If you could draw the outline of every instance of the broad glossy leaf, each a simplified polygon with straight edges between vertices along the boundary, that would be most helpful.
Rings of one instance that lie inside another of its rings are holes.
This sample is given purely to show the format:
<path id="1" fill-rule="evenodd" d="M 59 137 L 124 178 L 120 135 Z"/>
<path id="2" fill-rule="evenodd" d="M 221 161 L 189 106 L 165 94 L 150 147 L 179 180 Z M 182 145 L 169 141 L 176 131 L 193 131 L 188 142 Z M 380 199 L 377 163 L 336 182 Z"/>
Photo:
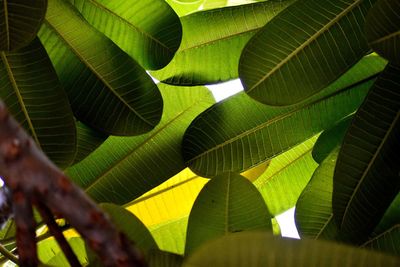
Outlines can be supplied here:
<path id="1" fill-rule="evenodd" d="M 302 191 L 310 179 L 317 165 L 313 160 L 311 156 L 311 151 L 317 137 L 314 137 L 272 159 L 269 168 L 253 183 L 257 188 L 263 197 L 267 205 L 269 210 L 272 215 L 277 215 L 295 206 L 296 203 Z"/>
<path id="2" fill-rule="evenodd" d="M 72 2 L 89 23 L 108 37 L 123 50 L 133 58 L 146 69 L 159 69 L 167 65 L 174 55 L 180 44 L 182 33 L 182 28 L 178 17 L 170 6 L 163 0 L 115 0 L 111 1 L 107 0 L 68 0 Z"/>
<path id="3" fill-rule="evenodd" d="M 67 261 L 55 239 L 51 238 L 45 240 L 38 243 L 38 256 L 40 261 L 51 266 L 68 266 Z M 84 240 L 78 237 L 68 239 L 68 242 L 73 250 L 77 256 L 80 263 L 86 266 L 87 262 L 85 244 Z"/>
<path id="4" fill-rule="evenodd" d="M 185 252 L 186 255 L 190 254 L 203 243 L 209 240 L 232 233 L 250 230 L 272 230 L 271 219 L 268 209 L 260 194 L 251 182 L 238 174 L 228 173 L 213 178 L 206 184 L 198 196 L 189 215 Z"/>
<path id="5" fill-rule="evenodd" d="M 337 147 L 341 145 L 345 134 L 352 120 L 352 115 L 344 118 L 335 124 L 333 127 L 322 132 L 314 146 L 312 153 L 313 159 L 319 164 Z"/>
<path id="6" fill-rule="evenodd" d="M 179 16 L 183 16 L 193 12 L 195 12 L 199 9 L 202 4 L 204 0 L 165 0 L 174 10 Z"/>
<path id="7" fill-rule="evenodd" d="M 253 98 L 266 104 L 275 105 L 287 105 L 297 103 L 317 93 L 338 78 L 365 55 L 369 50 L 364 34 L 364 21 L 368 10 L 376 0 L 300 0 L 278 15 L 253 37 L 244 48 L 239 65 L 239 74 L 246 92 Z"/>
<path id="8" fill-rule="evenodd" d="M 363 247 L 396 255 L 396 256 L 400 256 L 400 225 L 398 224 L 386 231 L 363 244 Z"/>
<path id="9" fill-rule="evenodd" d="M 110 217 L 115 226 L 122 232 L 141 249 L 143 250 L 158 249 L 157 245 L 151 234 L 143 223 L 134 215 L 128 211 L 121 207 L 117 205 L 108 203 L 103 203 L 99 205 Z"/>
<path id="10" fill-rule="evenodd" d="M 242 176 L 246 178 L 250 181 L 253 182 L 257 180 L 267 169 L 269 166 L 271 162 L 269 161 L 265 161 L 267 162 L 264 162 L 241 173 L 239 174 Z"/>
<path id="11" fill-rule="evenodd" d="M 100 131 L 116 135 L 132 135 L 147 132 L 154 128 L 159 122 L 162 111 L 162 98 L 156 86 L 143 68 L 111 41 L 88 24 L 69 2 L 58 0 L 53 0 L 49 2 L 47 15 L 39 35 L 50 57 L 62 84 L 67 92 L 73 111 L 77 119 Z"/>
<path id="12" fill-rule="evenodd" d="M 33 138 L 38 146 L 44 151 L 49 158 L 59 166 L 63 168 L 67 167 L 72 162 L 76 148 L 76 133 L 75 124 L 71 109 L 66 95 L 62 88 L 52 65 L 47 55 L 45 50 L 39 40 L 36 39 L 26 47 L 14 52 L 0 52 L 0 97 L 6 104 L 12 115 L 17 119 Z"/>
<path id="13" fill-rule="evenodd" d="M 369 56 L 361 61 L 334 83 L 315 96 L 304 102 L 287 107 L 272 107 L 264 105 L 255 101 L 243 93 L 236 94 L 224 101 L 218 103 L 203 113 L 194 120 L 186 132 L 183 142 L 183 155 L 188 166 L 195 172 L 204 177 L 211 177 L 224 172 L 241 172 L 273 157 L 295 146 L 323 130 L 331 127 L 339 120 L 356 110 L 362 102 L 376 75 L 383 69 L 386 62 L 378 56 Z"/>
<path id="14" fill-rule="evenodd" d="M 296 205 L 295 218 L 298 231 L 301 237 L 306 237 L 316 239 L 336 239 L 338 232 L 338 226 L 333 218 L 332 205 L 333 177 L 335 166 L 339 151 L 339 147 L 337 147 L 322 162 L 315 171 L 310 181 L 301 194 Z"/>
<path id="15" fill-rule="evenodd" d="M 203 178 L 196 175 L 187 168 L 178 174 L 146 193 L 128 205 L 127 206 L 128 210 L 135 214 L 150 230 L 160 249 L 174 253 L 183 254 L 185 245 L 187 222 L 190 211 L 196 198 L 203 186 L 207 183 L 208 179 Z"/>
<path id="16" fill-rule="evenodd" d="M 398 224 L 400 224 L 400 193 L 398 193 L 394 200 L 392 202 L 389 207 L 386 211 L 381 220 L 377 226 L 374 230 L 372 236 L 375 236 L 380 234 L 386 231 L 394 226 Z"/>
<path id="17" fill-rule="evenodd" d="M 219 239 L 211 241 L 200 248 L 187 258 L 182 267 L 200 267 L 207 266 L 220 267 L 224 266 L 235 267 L 243 266 L 250 267 L 278 267 L 282 266 L 291 267 L 305 266 L 312 267 L 341 267 L 345 266 L 360 267 L 380 267 L 398 266 L 400 262 L 398 258 L 383 254 L 338 244 L 317 240 L 307 240 L 285 239 L 275 237 L 268 233 L 262 232 L 244 232 L 225 236 Z"/>
<path id="18" fill-rule="evenodd" d="M 367 38 L 370 46 L 372 48 L 381 55 L 390 60 L 399 64 L 400 60 L 399 50 L 400 44 L 400 0 L 378 0 L 376 4 L 371 9 L 367 16 L 365 29 Z"/>
<path id="19" fill-rule="evenodd" d="M 161 70 L 150 73 L 159 80 L 169 84 L 188 85 L 210 84 L 233 79 L 238 77 L 238 69 L 239 59 L 242 49 L 251 37 L 263 26 L 277 14 L 295 0 L 286 0 L 284 1 L 270 1 L 245 5 L 217 9 L 195 13 L 181 18 L 183 30 L 183 34 L 182 43 L 174 58 L 166 67 Z"/>
<path id="20" fill-rule="evenodd" d="M 107 139 L 108 135 L 101 132 L 95 130 L 81 122 L 77 121 L 76 123 L 77 135 L 77 149 L 76 154 L 74 160 L 74 164 L 78 163 L 85 158 L 98 147 Z"/>
<path id="21" fill-rule="evenodd" d="M 338 158 L 334 176 L 333 205 L 334 216 L 341 230 L 348 240 L 357 243 L 363 242 L 377 225 L 388 207 L 400 190 L 400 159 L 398 153 L 400 149 L 400 68 L 389 64 L 385 70 L 378 79 L 368 95 L 365 101 L 357 112 L 347 132 Z"/>
<path id="22" fill-rule="evenodd" d="M 26 0 L 3 0 L 0 5 L 0 51 L 9 51 L 18 49 L 29 44 L 35 37 L 45 16 L 47 4 L 47 0 L 30 0 L 27 4 Z"/>
<path id="23" fill-rule="evenodd" d="M 152 131 L 146 134 L 134 137 L 109 137 L 96 151 L 80 162 L 67 170 L 67 174 L 91 196 L 95 201 L 122 204 L 129 202 L 145 193 L 168 179 L 185 168 L 184 162 L 181 153 L 181 145 L 184 132 L 192 120 L 214 102 L 210 92 L 204 87 L 181 87 L 177 88 L 164 85 L 160 85 L 161 92 L 165 103 L 163 117 L 159 125 Z"/>
<path id="24" fill-rule="evenodd" d="M 149 267 L 181 267 L 183 261 L 183 257 L 182 256 L 166 252 L 157 250 L 154 250 L 147 253 L 146 258 Z"/>

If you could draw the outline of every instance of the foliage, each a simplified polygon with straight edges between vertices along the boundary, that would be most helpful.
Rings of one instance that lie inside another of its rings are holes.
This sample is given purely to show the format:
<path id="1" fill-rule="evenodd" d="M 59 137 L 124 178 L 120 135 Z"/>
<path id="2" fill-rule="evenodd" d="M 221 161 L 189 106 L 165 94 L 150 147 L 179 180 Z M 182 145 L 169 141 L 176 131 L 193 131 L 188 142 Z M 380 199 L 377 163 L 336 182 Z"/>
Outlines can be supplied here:
<path id="1" fill-rule="evenodd" d="M 33 0 L 28 4 L 20 0 L 2 1 L 0 9 L 0 96 L 12 114 L 28 132 L 47 156 L 108 213 L 117 227 L 142 249 L 150 266 L 298 266 L 399 266 L 400 182 L 400 41 L 400 0 L 238 0 L 232 1 L 210 0 Z M 286 240 L 271 234 L 275 216 L 296 205 L 296 224 L 303 240 Z M 52 266 L 69 266 L 54 240 L 48 238 L 47 229 L 38 229 L 38 251 L 42 263 Z M 245 90 L 216 104 L 205 85 L 241 78 Z M 62 221 L 66 230 L 65 234 L 81 263 L 90 266 L 101 266 L 79 236 Z M 11 221 L 0 233 L 1 248 L 12 251 L 15 247 L 15 229 Z M 148 73 L 162 81 L 157 84 Z M 1 263 L 6 263 L 8 258 L 5 252 Z"/>

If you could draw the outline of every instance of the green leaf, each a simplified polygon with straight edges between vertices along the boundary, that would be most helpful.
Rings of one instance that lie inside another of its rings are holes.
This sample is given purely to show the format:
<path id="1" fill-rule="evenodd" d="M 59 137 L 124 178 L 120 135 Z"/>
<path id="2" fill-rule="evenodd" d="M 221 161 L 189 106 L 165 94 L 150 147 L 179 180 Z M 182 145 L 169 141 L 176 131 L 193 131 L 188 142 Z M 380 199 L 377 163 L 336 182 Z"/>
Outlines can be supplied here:
<path id="1" fill-rule="evenodd" d="M 116 135 L 131 135 L 144 133 L 149 131 L 157 125 L 160 119 L 162 111 L 162 98 L 156 86 L 144 70 L 131 58 L 110 40 L 89 25 L 69 3 L 59 0 L 53 0 L 49 2 L 47 15 L 39 35 L 50 57 L 62 84 L 67 92 L 73 111 L 77 119 L 100 131 Z"/>
<path id="2" fill-rule="evenodd" d="M 374 6 L 371 9 L 366 19 L 365 31 L 370 47 L 372 48 L 381 55 L 390 60 L 399 64 L 400 62 L 399 48 L 400 44 L 400 1 L 396 0 L 378 0 Z"/>
<path id="3" fill-rule="evenodd" d="M 381 234 L 363 244 L 363 247 L 396 255 L 396 256 L 400 256 L 400 225 L 398 224 Z"/>
<path id="4" fill-rule="evenodd" d="M 249 230 L 272 230 L 271 219 L 268 209 L 260 194 L 251 182 L 245 178 L 237 174 L 226 174 L 215 177 L 206 184 L 198 196 L 194 204 L 191 212 L 189 216 L 185 252 L 186 255 L 190 254 L 204 242 L 227 234 Z"/>
<path id="5" fill-rule="evenodd" d="M 160 85 L 160 89 L 165 103 L 163 117 L 159 125 L 152 131 L 146 134 L 134 137 L 109 137 L 97 150 L 82 161 L 67 170 L 67 175 L 85 190 L 95 201 L 122 204 L 129 202 L 138 197 L 182 170 L 185 166 L 181 153 L 181 143 L 184 132 L 192 120 L 214 102 L 210 92 L 204 87 L 175 87 Z"/>
<path id="6" fill-rule="evenodd" d="M 253 98 L 266 104 L 275 105 L 287 105 L 299 102 L 317 93 L 338 78 L 365 55 L 369 50 L 363 31 L 365 15 L 375 0 L 354 0 L 348 1 L 326 0 L 300 0 L 278 15 L 254 36 L 248 43 L 244 49 L 239 63 L 239 74 L 246 92 Z"/>
<path id="7" fill-rule="evenodd" d="M 3 0 L 0 5 L 0 51 L 9 51 L 18 49 L 29 44 L 35 37 L 45 16 L 47 4 L 47 0 L 32 0 L 27 4 L 26 0 Z"/>
<path id="8" fill-rule="evenodd" d="M 238 67 L 240 54 L 245 45 L 252 36 L 263 26 L 277 14 L 295 0 L 287 0 L 283 1 L 270 1 L 239 6 L 223 8 L 199 12 L 181 18 L 183 30 L 183 37 L 181 46 L 173 59 L 166 67 L 161 70 L 150 73 L 159 80 L 169 84 L 188 85 L 210 84 L 233 79 L 238 77 Z"/>
<path id="9" fill-rule="evenodd" d="M 55 239 L 51 238 L 52 239 L 47 239 L 38 243 L 38 256 L 41 262 L 53 266 L 69 266 L 68 262 L 57 243 Z M 84 240 L 81 238 L 75 237 L 67 240 L 68 242 L 81 264 L 85 265 L 87 262 L 85 244 Z"/>
<path id="10" fill-rule="evenodd" d="M 149 267 L 181 267 L 183 261 L 183 257 L 182 256 L 166 252 L 157 250 L 155 250 L 148 252 L 146 256 L 147 262 Z"/>
<path id="11" fill-rule="evenodd" d="M 75 124 L 71 109 L 66 95 L 61 86 L 50 60 L 47 55 L 45 50 L 39 40 L 36 39 L 27 46 L 15 52 L 0 52 L 0 97 L 6 104 L 11 113 L 21 125 L 25 128 L 35 141 L 38 146 L 45 152 L 47 156 L 61 168 L 65 168 L 72 162 L 76 149 L 76 133 Z"/>
<path id="12" fill-rule="evenodd" d="M 386 231 L 391 228 L 397 224 L 400 224 L 400 194 L 399 192 L 388 208 L 382 218 L 382 219 L 374 230 L 372 236 L 375 236 L 380 234 Z"/>
<path id="13" fill-rule="evenodd" d="M 108 203 L 103 203 L 99 205 L 110 217 L 115 226 L 122 232 L 125 233 L 128 238 L 135 243 L 137 247 L 143 250 L 158 249 L 157 245 L 151 234 L 144 224 L 133 214 L 121 207 L 117 205 Z"/>
<path id="14" fill-rule="evenodd" d="M 244 232 L 225 236 L 219 239 L 209 242 L 187 258 L 182 267 L 194 267 L 207 266 L 220 267 L 224 266 L 235 267 L 243 266 L 250 267 L 260 267 L 264 266 L 273 267 L 283 266 L 290 267 L 304 266 L 313 267 L 340 267 L 344 266 L 361 267 L 380 267 L 398 266 L 400 262 L 398 258 L 383 254 L 319 240 L 306 240 L 284 239 L 275 237 L 268 233 L 260 232 Z"/>
<path id="15" fill-rule="evenodd" d="M 182 35 L 182 28 L 178 17 L 170 6 L 163 0 L 115 0 L 111 1 L 107 0 L 68 0 L 72 2 L 89 23 L 108 37 L 123 50 L 133 58 L 146 69 L 159 69 L 167 65 L 174 55 L 180 44 Z"/>
<path id="16" fill-rule="evenodd" d="M 312 153 L 313 159 L 319 164 L 338 146 L 340 146 L 343 140 L 345 133 L 348 128 L 353 117 L 351 116 L 347 116 L 335 124 L 333 127 L 326 130 L 321 134 L 314 146 Z"/>
<path id="17" fill-rule="evenodd" d="M 98 147 L 107 139 L 108 135 L 95 130 L 81 122 L 77 121 L 76 123 L 77 135 L 77 149 L 76 154 L 74 160 L 74 164 L 78 163 L 85 158 Z"/>
<path id="18" fill-rule="evenodd" d="M 202 4 L 204 0 L 165 0 L 173 9 L 179 16 L 183 16 L 193 12 L 195 12 L 199 9 Z"/>
<path id="19" fill-rule="evenodd" d="M 388 207 L 400 190 L 400 161 L 398 155 L 400 148 L 400 95 L 400 68 L 389 64 L 376 82 L 360 108 L 355 115 L 346 135 L 338 158 L 334 176 L 333 199 L 333 207 L 334 217 L 347 241 L 358 243 L 365 241 L 367 237 L 377 225 Z"/>
<path id="20" fill-rule="evenodd" d="M 211 177 L 224 172 L 241 172 L 275 156 L 295 146 L 323 130 L 329 128 L 339 120 L 356 110 L 363 100 L 375 77 L 383 68 L 386 62 L 378 56 L 368 56 L 361 61 L 334 83 L 318 94 L 305 102 L 287 107 L 272 107 L 264 105 L 255 101 L 242 92 L 216 104 L 196 118 L 186 132 L 183 142 L 183 154 L 187 165 L 195 172 L 205 177 Z"/>
<path id="21" fill-rule="evenodd" d="M 337 238 L 338 232 L 338 226 L 333 218 L 332 205 L 333 177 L 335 166 L 339 151 L 339 147 L 336 147 L 323 161 L 315 171 L 310 181 L 297 201 L 295 214 L 296 226 L 301 237 L 304 237 L 316 239 L 329 239 L 333 240 Z"/>
<path id="22" fill-rule="evenodd" d="M 268 168 L 254 183 L 254 184 L 260 192 L 266 203 L 271 214 L 275 216 L 295 206 L 297 200 L 310 179 L 317 165 L 313 160 L 311 156 L 311 151 L 317 137 L 314 137 L 310 139 L 272 159 Z"/>

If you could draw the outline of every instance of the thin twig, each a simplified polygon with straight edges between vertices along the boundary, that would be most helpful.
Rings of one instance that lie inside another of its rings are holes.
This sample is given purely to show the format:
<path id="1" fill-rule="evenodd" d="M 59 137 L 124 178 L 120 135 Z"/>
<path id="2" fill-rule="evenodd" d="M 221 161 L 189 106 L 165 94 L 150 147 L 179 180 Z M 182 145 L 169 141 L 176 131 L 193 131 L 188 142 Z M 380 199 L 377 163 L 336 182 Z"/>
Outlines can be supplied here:
<path id="1" fill-rule="evenodd" d="M 81 267 L 81 265 L 77 257 L 73 251 L 69 244 L 65 238 L 62 232 L 55 221 L 49 209 L 45 206 L 39 202 L 36 206 L 42 218 L 47 225 L 51 234 L 54 236 L 65 256 L 68 260 L 71 267 Z"/>
<path id="2" fill-rule="evenodd" d="M 0 252 L 4 257 L 13 262 L 17 265 L 19 265 L 19 261 L 17 257 L 1 244 L 0 245 Z"/>

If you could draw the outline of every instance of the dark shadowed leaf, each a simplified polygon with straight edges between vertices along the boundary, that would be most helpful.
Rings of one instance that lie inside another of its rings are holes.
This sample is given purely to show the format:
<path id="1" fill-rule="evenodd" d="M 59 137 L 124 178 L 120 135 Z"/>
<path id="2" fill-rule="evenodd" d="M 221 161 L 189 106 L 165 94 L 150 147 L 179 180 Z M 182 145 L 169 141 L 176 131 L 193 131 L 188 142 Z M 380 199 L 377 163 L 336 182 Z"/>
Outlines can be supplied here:
<path id="1" fill-rule="evenodd" d="M 52 65 L 47 55 L 45 50 L 39 40 L 37 38 L 27 46 L 14 52 L 0 52 L 1 59 L 0 64 L 0 97 L 6 104 L 12 115 L 18 120 L 48 157 L 60 167 L 65 168 L 72 162 L 76 149 L 76 132 L 74 120 L 67 96 L 62 88 Z"/>
<path id="2" fill-rule="evenodd" d="M 392 202 L 389 207 L 386 211 L 381 220 L 377 226 L 374 230 L 372 236 L 375 236 L 380 234 L 386 231 L 394 226 L 398 224 L 400 224 L 400 193 L 398 193 L 394 200 Z"/>
<path id="3" fill-rule="evenodd" d="M 95 130 L 81 122 L 77 121 L 76 123 L 77 133 L 77 149 L 76 154 L 74 160 L 74 164 L 78 163 L 86 157 L 98 147 L 107 139 L 108 135 L 101 132 Z"/>
<path id="4" fill-rule="evenodd" d="M 246 92 L 255 99 L 261 102 L 272 105 L 285 105 L 297 103 L 317 93 L 340 76 L 366 54 L 369 50 L 364 34 L 364 24 L 365 16 L 375 0 L 352 0 L 348 1 L 326 0 L 300 0 L 289 7 L 270 22 L 251 39 L 244 49 L 239 63 L 239 75 L 243 83 Z"/>
<path id="5" fill-rule="evenodd" d="M 377 225 L 388 207 L 400 190 L 400 161 L 398 155 L 400 148 L 400 95 L 400 68 L 389 64 L 385 70 L 378 79 L 368 95 L 365 101 L 357 112 L 345 136 L 337 162 L 334 178 L 333 199 L 333 206 L 334 218 L 348 241 L 356 243 L 364 242 L 366 237 L 370 234 Z"/>
<path id="6" fill-rule="evenodd" d="M 339 151 L 339 147 L 336 147 L 323 161 L 315 171 L 310 181 L 305 188 L 297 201 L 295 215 L 296 225 L 300 236 L 316 239 L 336 239 L 338 232 L 338 227 L 335 220 L 333 220 L 332 203 L 333 180 L 333 176 L 337 158 Z"/>
<path id="7" fill-rule="evenodd" d="M 257 31 L 282 10 L 296 0 L 286 0 L 284 1 L 270 1 L 239 6 L 223 8 L 199 12 L 181 18 L 183 30 L 183 37 L 181 46 L 172 61 L 163 69 L 158 71 L 152 72 L 152 75 L 161 81 L 172 84 L 189 85 L 209 84 L 236 78 L 238 77 L 238 69 L 239 59 L 242 49 L 248 41 Z"/>
<path id="8" fill-rule="evenodd" d="M 400 57 L 399 53 L 400 41 L 400 0 L 378 0 L 368 14 L 365 27 L 367 38 L 370 46 L 381 55 L 390 60 L 400 64 Z"/>
<path id="9" fill-rule="evenodd" d="M 245 178 L 237 174 L 223 174 L 212 179 L 206 184 L 198 196 L 194 204 L 189 217 L 187 232 L 185 252 L 186 255 L 190 254 L 204 242 L 232 233 L 250 230 L 272 230 L 271 219 L 268 209 L 260 194 L 251 182 Z"/>
<path id="10" fill-rule="evenodd" d="M 99 205 L 110 217 L 115 226 L 122 232 L 126 234 L 127 237 L 137 245 L 137 247 L 143 250 L 158 249 L 157 245 L 151 234 L 144 224 L 134 215 L 128 211 L 121 207 L 117 205 L 108 203 L 103 203 Z"/>
<path id="11" fill-rule="evenodd" d="M 362 102 L 376 75 L 384 68 L 386 61 L 377 56 L 367 56 L 334 83 L 318 94 L 304 102 L 287 107 L 272 107 L 264 105 L 255 101 L 242 92 L 216 104 L 196 118 L 185 133 L 183 144 L 183 154 L 187 164 L 193 171 L 204 177 L 210 177 L 223 172 L 241 172 L 273 157 L 295 146 L 323 130 L 331 127 L 339 120 L 356 110 Z"/>
<path id="12" fill-rule="evenodd" d="M 341 145 L 342 142 L 347 129 L 349 126 L 353 116 L 349 116 L 344 118 L 334 125 L 333 127 L 322 132 L 314 146 L 312 153 L 313 159 L 319 164 L 337 147 Z"/>
<path id="13" fill-rule="evenodd" d="M 73 7 L 69 2 L 58 0 L 53 0 L 49 2 L 47 15 L 39 35 L 50 57 L 62 84 L 67 92 L 73 111 L 77 119 L 100 131 L 116 135 L 132 135 L 147 132 L 154 128 L 159 122 L 162 111 L 162 98 L 156 86 L 143 68 L 111 41 L 102 34 L 89 25 Z"/>
<path id="14" fill-rule="evenodd" d="M 146 254 L 146 256 L 147 262 L 149 267 L 181 267 L 183 261 L 183 257 L 180 255 L 170 253 L 162 251 L 157 250 L 153 250 Z"/>
<path id="15" fill-rule="evenodd" d="M 388 230 L 384 232 L 363 244 L 363 247 L 396 255 L 396 256 L 400 256 L 400 227 L 399 223 Z"/>
<path id="16" fill-rule="evenodd" d="M 120 204 L 130 202 L 184 169 L 185 165 L 181 153 L 181 144 L 184 132 L 192 120 L 214 102 L 210 92 L 204 87 L 173 87 L 165 85 L 160 85 L 161 92 L 165 103 L 163 117 L 159 125 L 152 131 L 143 135 L 132 137 L 109 137 L 96 151 L 80 162 L 67 170 L 67 174 L 77 183 L 95 200 L 99 202 L 110 202 Z"/>
<path id="17" fill-rule="evenodd" d="M 254 184 L 260 192 L 266 203 L 271 214 L 275 216 L 295 206 L 298 198 L 310 179 L 317 165 L 313 160 L 311 156 L 311 151 L 317 137 L 314 137 L 310 139 L 272 159 L 269 167 L 254 183 Z"/>
<path id="18" fill-rule="evenodd" d="M 182 28 L 178 17 L 170 6 L 163 0 L 115 0 L 111 1 L 107 0 L 68 0 L 72 2 L 89 23 L 108 37 L 123 50 L 133 58 L 146 69 L 159 69 L 165 66 L 173 57 L 180 44 L 182 33 Z"/>
<path id="19" fill-rule="evenodd" d="M 293 267 L 303 266 L 312 267 L 341 267 L 345 266 L 360 267 L 380 267 L 399 266 L 400 262 L 398 258 L 375 252 L 319 240 L 305 240 L 285 239 L 274 237 L 270 233 L 258 232 L 244 232 L 225 236 L 219 239 L 211 241 L 201 247 L 186 259 L 182 267 L 202 267 L 206 266 L 221 267 L 266 267 L 282 267 L 280 266 Z"/>
<path id="20" fill-rule="evenodd" d="M 29 44 L 35 37 L 45 16 L 47 4 L 47 0 L 31 0 L 28 2 L 25 0 L 3 0 L 0 5 L 0 51 L 9 51 L 18 49 Z"/>

